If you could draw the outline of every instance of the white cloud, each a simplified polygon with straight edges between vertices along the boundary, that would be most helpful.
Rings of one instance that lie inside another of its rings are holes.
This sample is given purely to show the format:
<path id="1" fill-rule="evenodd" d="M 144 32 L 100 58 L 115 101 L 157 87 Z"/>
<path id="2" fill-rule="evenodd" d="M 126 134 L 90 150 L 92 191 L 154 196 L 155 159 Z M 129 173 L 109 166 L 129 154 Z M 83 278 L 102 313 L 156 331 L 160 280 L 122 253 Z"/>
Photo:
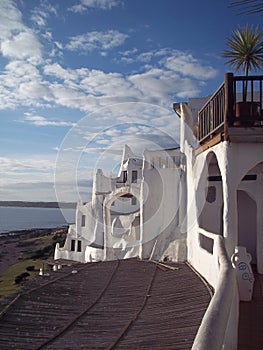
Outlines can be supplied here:
<path id="1" fill-rule="evenodd" d="M 124 56 L 128 56 L 136 54 L 138 51 L 138 49 L 136 48 L 134 48 L 130 50 L 123 51 L 120 53 Z"/>
<path id="2" fill-rule="evenodd" d="M 116 30 L 108 30 L 110 31 L 101 32 L 95 31 L 86 33 L 86 34 L 71 37 L 70 42 L 66 46 L 67 49 L 73 51 L 80 50 L 83 52 L 89 52 L 95 50 L 110 50 L 123 44 L 128 37 L 129 36 Z"/>
<path id="3" fill-rule="evenodd" d="M 80 0 L 80 2 L 68 9 L 73 12 L 80 13 L 84 12 L 90 9 L 96 9 L 109 10 L 113 8 L 122 4 L 122 1 L 118 0 Z"/>
<path id="4" fill-rule="evenodd" d="M 138 55 L 137 60 L 142 62 L 146 62 L 147 63 L 151 61 L 154 54 L 154 53 L 150 51 L 151 52 L 147 52 L 141 53 L 142 54 Z"/>
<path id="5" fill-rule="evenodd" d="M 135 48 L 133 49 L 120 52 L 121 57 L 121 61 L 127 62 L 128 63 L 137 62 L 141 62 L 147 64 L 151 62 L 153 62 L 157 63 L 160 58 L 160 57 L 164 56 L 169 57 L 173 54 L 174 50 L 167 48 L 157 49 L 139 53 L 137 49 Z"/>
<path id="6" fill-rule="evenodd" d="M 55 155 L 50 158 L 46 158 L 42 155 L 32 155 L 31 153 L 30 157 L 20 158 L 16 158 L 0 157 L 0 188 L 1 198 L 4 200 L 55 200 L 54 185 Z"/>
<path id="7" fill-rule="evenodd" d="M 187 52 L 168 48 L 164 48 L 156 50 L 152 50 L 138 54 L 135 50 L 132 50 L 121 52 L 121 61 L 128 63 L 139 62 L 145 63 L 144 69 L 148 71 L 157 67 L 161 68 L 163 70 L 171 71 L 177 74 L 178 77 L 185 77 L 197 79 L 205 81 L 206 80 L 213 78 L 217 75 L 217 70 L 210 66 L 200 61 L 191 54 Z"/>
<path id="8" fill-rule="evenodd" d="M 41 76 L 39 71 L 36 67 L 36 66 L 28 62 L 24 61 L 16 60 L 12 61 L 6 65 L 6 73 L 2 78 L 4 79 L 4 83 L 8 85 L 10 87 L 14 87 L 19 85 L 20 83 L 33 80 L 35 81 L 39 81 L 41 80 Z"/>
<path id="9" fill-rule="evenodd" d="M 75 125 L 76 124 L 72 122 L 60 121 L 50 120 L 42 116 L 34 115 L 33 115 L 29 113 L 25 113 L 24 116 L 24 120 L 27 122 L 36 126 L 58 126 L 67 127 L 71 127 Z"/>
<path id="10" fill-rule="evenodd" d="M 36 104 L 39 105 L 39 104 L 42 98 L 45 101 L 50 101 L 54 98 L 53 97 L 49 88 L 48 84 L 44 82 L 31 80 L 33 81 L 25 82 L 20 84 L 17 91 L 18 97 L 20 99 L 19 103 L 24 103 L 27 105 L 32 105 Z"/>
<path id="11" fill-rule="evenodd" d="M 186 98 L 198 96 L 207 79 L 212 78 L 216 75 L 216 70 L 202 63 L 190 54 L 182 51 L 165 48 L 141 52 L 136 48 L 122 52 L 120 57 L 127 61 L 143 62 L 138 71 L 129 75 L 116 72 L 107 73 L 101 70 L 83 68 L 69 69 L 51 61 L 44 61 L 41 56 L 42 47 L 35 33 L 23 25 L 21 13 L 14 5 L 13 1 L 3 0 L 0 4 L 0 8 L 8 14 L 5 24 L 7 29 L 0 32 L 2 39 L 1 50 L 3 55 L 10 60 L 0 74 L 0 109 L 13 108 L 19 106 L 48 107 L 56 105 L 78 109 L 82 111 L 92 112 L 107 105 L 116 103 L 134 101 L 143 101 L 169 107 L 176 98 Z M 106 55 L 108 51 L 123 44 L 129 36 L 116 30 L 110 30 L 103 32 L 90 32 L 84 35 L 72 37 L 66 48 L 70 50 L 86 51 L 99 50 L 101 54 Z M 39 20 L 39 25 L 44 25 L 51 14 L 57 16 L 56 9 L 45 0 L 40 0 L 40 6 L 33 9 L 33 15 L 42 17 L 43 21 Z M 62 43 L 54 42 L 51 31 L 39 33 L 49 46 L 51 56 L 61 53 L 63 48 Z M 104 9 L 119 5 L 120 1 L 110 1 L 81 1 L 82 5 L 87 8 L 98 7 Z M 128 117 L 124 115 L 120 117 L 123 121 Z M 37 121 L 44 124 L 48 121 Z M 104 120 L 111 117 L 103 116 Z"/>
<path id="12" fill-rule="evenodd" d="M 42 11 L 37 11 L 39 12 L 34 11 L 31 17 L 32 21 L 36 23 L 39 27 L 45 26 L 46 25 L 47 13 L 46 13 Z"/>
<path id="13" fill-rule="evenodd" d="M 43 106 L 48 107 L 56 105 L 78 109 L 82 111 L 91 112 L 110 104 L 133 101 L 143 101 L 149 103 L 154 103 L 161 106 L 170 106 L 175 99 L 186 99 L 192 97 L 197 97 L 204 86 L 207 79 L 212 78 L 217 74 L 216 70 L 204 64 L 190 54 L 182 51 L 166 48 L 158 50 L 153 50 L 139 54 L 137 49 L 122 52 L 122 56 L 146 62 L 149 64 L 140 67 L 140 71 L 127 75 L 116 72 L 107 73 L 101 70 L 82 68 L 71 69 L 63 67 L 59 64 L 42 61 L 37 65 L 28 58 L 31 49 L 31 54 L 40 55 L 40 45 L 33 33 L 23 31 L 12 39 L 8 47 L 7 40 L 3 42 L 5 54 L 13 55 L 12 59 L 0 76 L 0 108 L 13 108 L 18 105 L 31 106 Z M 104 33 L 95 32 L 95 39 L 89 45 L 98 46 L 103 50 L 121 42 L 117 40 L 104 39 Z M 11 42 L 19 41 L 24 34 L 28 35 L 26 49 L 19 51 Z M 112 30 L 106 34 L 112 35 Z M 30 46 L 36 40 L 34 47 Z M 117 33 L 122 34 L 114 31 L 113 37 Z M 126 115 L 122 115 L 123 121 Z M 51 33 L 46 36 L 52 37 Z"/>
<path id="14" fill-rule="evenodd" d="M 41 46 L 35 35 L 29 31 L 23 31 L 18 34 L 14 36 L 10 39 L 4 40 L 1 45 L 1 50 L 4 57 L 19 59 L 28 59 L 33 62 L 39 62 L 41 58 Z"/>
<path id="15" fill-rule="evenodd" d="M 47 171 L 54 170 L 54 164 L 51 160 L 47 159 L 35 159 L 31 157 L 30 158 L 20 159 L 16 159 L 4 157 L 0 157 L 0 166 L 1 172 L 7 172 L 5 171 L 11 172 L 18 171 L 16 170 L 23 171 Z"/>
<path id="16" fill-rule="evenodd" d="M 1 0 L 0 3 L 0 39 L 4 40 L 11 37 L 13 33 L 24 30 L 25 28 L 22 22 L 22 14 L 14 4 L 13 1 L 7 0 Z"/>
<path id="17" fill-rule="evenodd" d="M 82 79 L 86 77 L 87 74 L 89 74 L 89 70 L 87 68 L 73 69 L 66 69 L 57 63 L 53 63 L 55 64 L 49 64 L 45 65 L 43 69 L 45 74 L 48 75 L 55 77 L 65 82 L 71 82 L 71 84 L 78 82 Z"/>
<path id="18" fill-rule="evenodd" d="M 190 54 L 178 51 L 174 51 L 172 56 L 168 57 L 163 60 L 165 67 L 183 76 L 194 77 L 192 78 L 205 80 L 213 78 L 217 75 L 217 70 L 210 66 L 204 65 L 195 58 Z"/>
<path id="19" fill-rule="evenodd" d="M 35 7 L 32 11 L 31 20 L 35 23 L 40 27 L 46 26 L 48 18 L 49 18 L 51 14 L 58 16 L 56 7 L 51 5 L 50 3 L 45 0 L 41 0 L 37 7 Z"/>

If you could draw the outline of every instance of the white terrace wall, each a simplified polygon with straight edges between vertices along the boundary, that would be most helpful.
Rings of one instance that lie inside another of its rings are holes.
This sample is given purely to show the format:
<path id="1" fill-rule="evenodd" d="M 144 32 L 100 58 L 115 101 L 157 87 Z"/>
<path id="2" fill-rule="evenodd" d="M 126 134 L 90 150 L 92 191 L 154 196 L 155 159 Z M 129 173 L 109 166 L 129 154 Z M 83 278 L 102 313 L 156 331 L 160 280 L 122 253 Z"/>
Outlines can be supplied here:
<path id="1" fill-rule="evenodd" d="M 143 179 L 141 193 L 141 216 L 142 220 L 141 233 L 141 257 L 159 260 L 165 258 L 178 261 L 184 261 L 186 258 L 185 235 L 181 235 L 179 222 L 180 218 L 181 179 L 183 171 L 180 166 L 181 156 L 179 149 L 167 150 L 151 152 L 146 150 L 144 154 L 145 160 L 143 172 Z M 169 245 L 173 245 L 173 248 L 169 249 Z"/>
<path id="2" fill-rule="evenodd" d="M 263 270 L 263 245 L 262 192 L 262 167 L 258 167 L 263 161 L 263 144 L 259 142 L 241 142 L 237 143 L 221 142 L 195 157 L 194 150 L 197 145 L 191 129 L 193 116 L 189 107 L 182 103 L 180 107 L 181 123 L 181 151 L 186 154 L 187 162 L 187 227 L 188 235 L 187 239 L 188 255 L 188 259 L 199 272 L 215 287 L 216 281 L 216 275 L 218 271 L 218 267 L 216 261 L 214 261 L 212 252 L 212 242 L 200 235 L 199 231 L 200 219 L 200 214 L 206 202 L 206 195 L 208 168 L 209 163 L 208 158 L 209 153 L 213 151 L 218 167 L 217 172 L 222 179 L 220 188 L 223 207 L 222 220 L 222 231 L 228 256 L 231 257 L 238 242 L 238 223 L 237 200 L 237 190 L 246 187 L 246 191 L 255 202 L 257 206 L 257 263 L 259 272 Z M 249 173 L 256 166 L 257 180 L 253 190 L 253 183 L 248 184 L 242 181 L 243 177 Z M 218 217 L 211 215 L 210 224 L 205 228 L 213 226 L 212 220 L 217 221 Z M 213 233 L 221 233 L 219 229 Z M 218 215 L 215 210 L 214 215 Z"/>
<path id="3" fill-rule="evenodd" d="M 208 249 L 204 249 L 206 244 L 199 232 L 201 210 L 205 203 L 205 188 L 207 184 L 206 180 L 208 173 L 205 169 L 207 168 L 207 155 L 212 151 L 216 157 L 222 178 L 223 215 L 222 219 L 223 231 L 223 235 L 228 255 L 231 258 L 235 248 L 238 244 L 238 231 L 237 190 L 240 189 L 246 190 L 254 198 L 257 205 L 257 247 L 263 247 L 262 212 L 262 175 L 261 170 L 257 170 L 258 178 L 257 182 L 253 184 L 253 182 L 247 183 L 241 181 L 246 174 L 254 167 L 263 161 L 263 153 L 262 144 L 258 143 L 235 143 L 221 142 L 196 157 L 194 161 L 195 166 L 189 168 L 193 161 L 191 149 L 189 147 L 188 160 L 188 172 L 187 176 L 188 194 L 188 259 L 199 272 L 214 286 L 215 281 L 216 265 L 210 265 L 209 262 L 212 257 Z M 258 269 L 261 270 L 262 266 L 262 250 L 258 249 L 257 258 Z M 211 217 L 210 221 L 217 220 L 218 213 L 215 211 L 215 217 Z M 217 229 L 212 233 L 219 233 Z M 207 242 L 208 247 L 211 244 Z"/>

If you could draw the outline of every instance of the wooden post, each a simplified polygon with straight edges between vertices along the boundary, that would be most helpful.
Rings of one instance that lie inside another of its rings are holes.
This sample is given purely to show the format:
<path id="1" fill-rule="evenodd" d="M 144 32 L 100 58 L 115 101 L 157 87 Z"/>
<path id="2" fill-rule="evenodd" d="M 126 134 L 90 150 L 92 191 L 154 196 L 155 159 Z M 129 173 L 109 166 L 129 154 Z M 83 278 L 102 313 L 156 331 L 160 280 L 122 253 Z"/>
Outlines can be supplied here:
<path id="1" fill-rule="evenodd" d="M 233 81 L 233 73 L 226 73 L 224 77 L 225 89 L 225 96 L 224 115 L 224 141 L 228 141 L 228 124 L 232 123 L 233 121 L 233 110 L 234 100 Z"/>

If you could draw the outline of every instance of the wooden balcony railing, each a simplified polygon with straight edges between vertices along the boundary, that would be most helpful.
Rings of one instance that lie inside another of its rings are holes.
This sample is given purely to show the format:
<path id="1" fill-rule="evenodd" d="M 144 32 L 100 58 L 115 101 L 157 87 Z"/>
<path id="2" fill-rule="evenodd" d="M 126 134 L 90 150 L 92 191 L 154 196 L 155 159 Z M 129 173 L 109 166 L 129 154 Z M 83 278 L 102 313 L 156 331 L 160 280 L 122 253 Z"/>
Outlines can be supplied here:
<path id="1" fill-rule="evenodd" d="M 243 76 L 235 76 L 231 73 L 226 73 L 225 78 L 223 83 L 198 113 L 198 139 L 201 144 L 205 143 L 217 135 L 221 133 L 224 140 L 228 140 L 228 127 L 263 127 L 263 76 L 251 76 L 247 77 Z"/>

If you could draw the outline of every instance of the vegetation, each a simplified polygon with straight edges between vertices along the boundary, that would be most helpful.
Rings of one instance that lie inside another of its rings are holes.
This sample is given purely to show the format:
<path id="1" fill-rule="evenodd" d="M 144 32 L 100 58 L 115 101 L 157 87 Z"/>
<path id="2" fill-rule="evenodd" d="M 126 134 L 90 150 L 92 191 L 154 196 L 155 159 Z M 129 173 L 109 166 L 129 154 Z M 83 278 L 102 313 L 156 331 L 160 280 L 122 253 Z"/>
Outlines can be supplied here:
<path id="1" fill-rule="evenodd" d="M 231 37 L 227 39 L 227 45 L 228 49 L 225 50 L 223 54 L 224 57 L 229 59 L 227 63 L 234 66 L 236 70 L 242 69 L 245 73 L 246 76 L 248 76 L 249 72 L 253 70 L 259 69 L 263 63 L 263 41 L 261 41 L 262 36 L 263 32 L 259 31 L 258 27 L 250 26 L 250 28 L 247 24 L 244 28 L 240 28 L 233 32 Z"/>
<path id="2" fill-rule="evenodd" d="M 12 240 L 16 241 L 16 245 L 19 249 L 21 253 L 19 257 L 19 262 L 12 265 L 0 276 L 0 298 L 8 296 L 18 291 L 26 281 L 38 275 L 40 269 L 47 260 L 53 258 L 54 250 L 56 243 L 63 245 L 66 237 L 67 228 L 62 228 L 60 229 L 56 229 L 50 230 L 46 229 L 40 230 L 31 230 L 26 233 L 12 237 L 6 237 L 2 238 L 6 244 Z M 1 259 L 5 259 L 7 254 L 2 254 Z"/>
<path id="3" fill-rule="evenodd" d="M 262 36 L 263 32 L 259 31 L 258 27 L 250 26 L 246 25 L 245 27 L 235 30 L 230 38 L 227 38 L 227 44 L 228 49 L 223 52 L 223 56 L 229 60 L 226 62 L 234 67 L 236 71 L 242 69 L 247 77 L 252 70 L 258 70 L 263 64 L 263 45 Z M 246 101 L 247 89 L 247 81 L 245 87 L 245 93 L 244 97 Z"/>
<path id="4" fill-rule="evenodd" d="M 42 262 L 38 261 L 30 260 L 25 260 L 17 263 L 9 267 L 0 278 L 0 298 L 8 296 L 16 292 L 18 292 L 21 287 L 25 281 L 34 277 L 39 271 L 39 270 L 42 266 Z M 34 264 L 34 270 L 32 271 L 26 271 L 29 264 Z M 26 273 L 29 275 L 23 275 L 23 279 L 22 277 L 22 273 L 23 274 Z"/>
<path id="5" fill-rule="evenodd" d="M 232 2 L 231 2 L 230 6 L 234 7 L 235 5 L 243 10 L 239 13 L 242 14 L 251 14 L 258 13 L 263 11 L 263 1 L 261 0 L 237 0 Z"/>

